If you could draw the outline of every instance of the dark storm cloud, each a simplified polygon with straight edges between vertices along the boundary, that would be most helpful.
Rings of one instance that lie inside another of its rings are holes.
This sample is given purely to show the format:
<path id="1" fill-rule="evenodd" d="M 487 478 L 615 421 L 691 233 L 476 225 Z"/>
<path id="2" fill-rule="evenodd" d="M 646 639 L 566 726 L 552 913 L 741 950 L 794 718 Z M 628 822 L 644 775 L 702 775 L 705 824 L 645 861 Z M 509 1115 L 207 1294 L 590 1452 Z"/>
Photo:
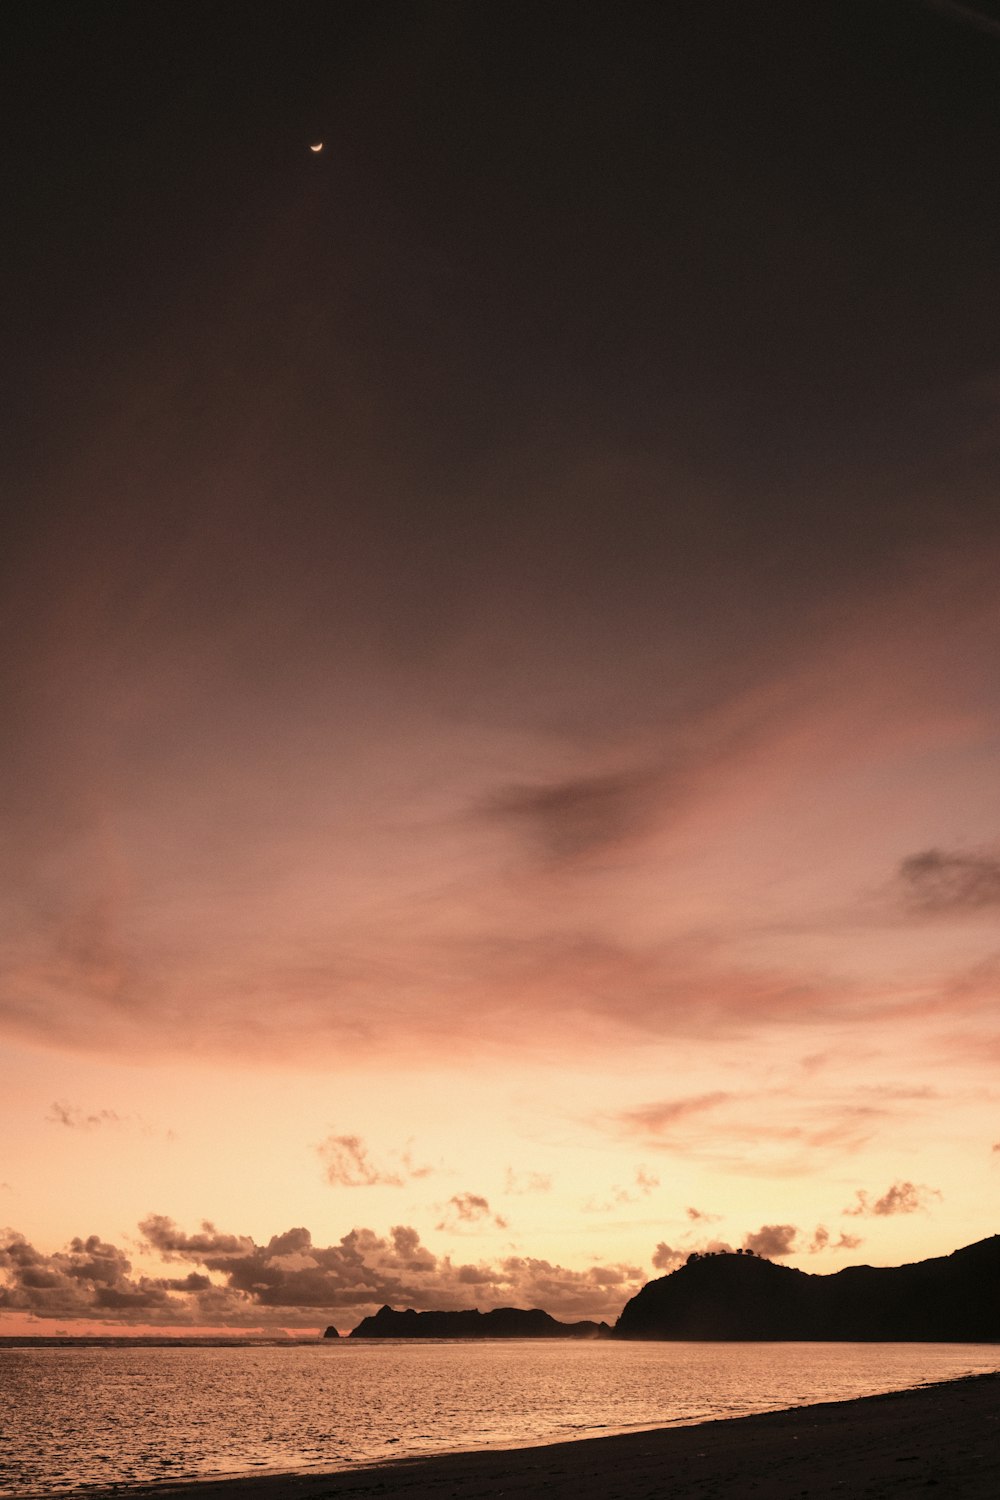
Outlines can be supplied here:
<path id="1" fill-rule="evenodd" d="M 993 853 L 959 853 L 932 848 L 907 857 L 901 862 L 899 874 L 905 901 L 912 910 L 920 914 L 965 914 L 1000 906 L 1000 857 Z"/>
<path id="2" fill-rule="evenodd" d="M 871 1194 L 862 1189 L 856 1191 L 856 1203 L 842 1211 L 845 1215 L 884 1217 L 926 1211 L 935 1200 L 940 1200 L 943 1194 L 938 1190 L 908 1181 L 899 1181 L 892 1184 L 882 1196 L 873 1200 Z"/>

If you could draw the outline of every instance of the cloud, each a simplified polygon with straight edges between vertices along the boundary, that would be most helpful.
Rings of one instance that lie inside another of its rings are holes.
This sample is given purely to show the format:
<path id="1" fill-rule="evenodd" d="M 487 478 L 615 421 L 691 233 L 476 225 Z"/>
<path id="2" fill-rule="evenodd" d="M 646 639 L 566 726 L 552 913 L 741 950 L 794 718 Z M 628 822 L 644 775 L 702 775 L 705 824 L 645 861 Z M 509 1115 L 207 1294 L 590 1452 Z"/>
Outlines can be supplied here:
<path id="1" fill-rule="evenodd" d="M 600 1202 L 592 1198 L 583 1205 L 584 1212 L 606 1212 L 615 1208 L 636 1203 L 647 1197 L 660 1186 L 660 1180 L 657 1175 L 648 1171 L 644 1166 L 640 1166 L 636 1171 L 633 1185 L 627 1187 L 618 1185 L 612 1187 L 610 1200 Z"/>
<path id="2" fill-rule="evenodd" d="M 133 1114 L 123 1115 L 111 1109 L 88 1110 L 56 1100 L 45 1118 L 49 1122 L 74 1130 L 89 1131 L 105 1127 L 116 1129 L 136 1129 L 146 1136 L 161 1135 L 169 1141 L 176 1140 L 175 1132 L 171 1129 L 160 1132 L 145 1121 L 141 1116 Z"/>
<path id="3" fill-rule="evenodd" d="M 718 1222 L 722 1216 L 699 1210 L 691 1205 L 686 1208 L 686 1216 L 693 1222 Z"/>
<path id="4" fill-rule="evenodd" d="M 958 564 L 913 578 L 788 633 L 780 658 L 762 648 L 749 675 L 745 629 L 758 612 L 725 614 L 740 635 L 740 660 L 693 626 L 699 614 L 662 616 L 663 587 L 650 588 L 648 632 L 614 611 L 614 629 L 645 644 L 639 652 L 583 652 L 575 628 L 557 643 L 514 608 L 508 651 L 491 632 L 496 611 L 482 594 L 483 626 L 444 640 L 425 681 L 365 651 L 329 661 L 319 664 L 306 631 L 291 674 L 272 674 L 279 705 L 253 737 L 243 731 L 260 702 L 226 664 L 233 642 L 172 635 L 178 620 L 165 611 L 156 640 L 118 631 L 124 652 L 78 685 L 87 634 L 71 623 L 79 587 L 68 554 L 54 660 L 42 662 L 65 738 L 26 725 L 22 749 L 29 771 L 15 830 L 26 846 L 25 876 L 0 909 L 7 978 L 0 1005 L 4 1033 L 107 1056 L 206 1053 L 233 1059 L 334 1061 L 405 1052 L 417 1061 L 501 1047 L 597 1049 L 634 1035 L 714 1039 L 888 1015 L 911 987 L 909 975 L 876 976 L 861 955 L 830 951 L 828 912 L 886 864 L 856 799 L 861 781 L 902 769 L 907 793 L 928 794 L 927 758 L 936 745 L 957 758 L 975 732 L 972 663 L 991 659 L 997 609 L 987 566 L 967 590 Z M 805 821 L 800 842 L 779 840 L 777 811 L 790 791 L 829 822 L 838 856 L 815 870 Z M 107 831 L 142 828 L 142 859 L 119 859 Z M 800 934 L 794 949 L 762 926 L 778 902 Z M 525 839 L 551 857 L 511 873 L 510 841 Z M 551 625 L 561 624 L 547 569 L 536 600 Z M 168 750 L 187 725 L 192 761 L 182 764 Z M 659 838 L 664 807 L 682 824 L 683 838 Z M 69 827 L 79 830 L 58 862 L 47 857 Z M 359 734 L 336 734 L 332 702 Z M 674 677 L 675 635 L 692 628 Z M 510 662 L 531 660 L 531 670 L 510 679 Z M 591 643 L 609 647 L 610 616 Z M 210 721 L 202 711 L 211 694 L 222 700 Z M 861 640 L 879 643 L 859 668 Z M 105 742 L 107 723 L 121 726 L 113 747 Z M 976 890 L 993 878 L 980 860 Z M 339 690 L 319 696 L 333 671 Z"/>
<path id="5" fill-rule="evenodd" d="M 794 1225 L 764 1225 L 758 1231 L 745 1235 L 742 1248 L 752 1250 L 758 1255 L 770 1258 L 780 1258 L 796 1253 L 796 1242 L 799 1231 Z"/>
<path id="6" fill-rule="evenodd" d="M 47 1256 L 14 1231 L 0 1235 L 0 1310 L 29 1312 L 41 1317 L 89 1317 L 160 1325 L 283 1326 L 292 1318 L 320 1322 L 336 1318 L 345 1327 L 384 1304 L 422 1309 L 508 1306 L 543 1307 L 559 1317 L 613 1319 L 646 1279 L 640 1268 L 626 1263 L 598 1264 L 576 1271 L 542 1259 L 512 1255 L 493 1262 L 457 1263 L 428 1249 L 412 1226 L 394 1226 L 386 1237 L 365 1228 L 353 1229 L 332 1246 L 317 1246 L 306 1227 L 291 1228 L 258 1245 L 248 1236 L 223 1232 L 207 1221 L 197 1233 L 186 1233 L 165 1215 L 152 1214 L 139 1226 L 148 1252 L 157 1252 L 166 1264 L 187 1263 L 183 1273 L 135 1277 L 125 1252 L 96 1238 L 73 1240 L 66 1250 Z M 469 1212 L 478 1218 L 476 1195 L 461 1195 Z"/>
<path id="7" fill-rule="evenodd" d="M 652 1257 L 652 1266 L 667 1273 L 684 1263 L 690 1253 L 689 1249 L 674 1248 L 661 1240 L 657 1245 Z"/>
<path id="8" fill-rule="evenodd" d="M 332 1186 L 352 1187 L 371 1186 L 403 1186 L 406 1179 L 400 1172 L 380 1168 L 372 1163 L 367 1148 L 361 1138 L 355 1135 L 331 1135 L 316 1148 L 324 1165 L 326 1180 Z"/>
<path id="9" fill-rule="evenodd" d="M 109 1109 L 88 1112 L 78 1107 L 59 1102 L 54 1102 L 46 1119 L 51 1122 L 60 1124 L 68 1128 L 89 1130 L 106 1125 L 119 1126 L 124 1123 L 124 1117 Z"/>
<path id="10" fill-rule="evenodd" d="M 800 1252 L 800 1231 L 795 1225 L 764 1225 L 757 1232 L 748 1233 L 743 1240 L 743 1248 L 754 1251 L 757 1255 L 769 1258 L 782 1258 Z M 728 1242 L 716 1239 L 672 1246 L 662 1241 L 657 1245 L 652 1258 L 652 1266 L 666 1273 L 684 1264 L 692 1253 L 705 1254 L 732 1254 L 734 1249 Z M 863 1241 L 858 1237 L 842 1234 L 834 1241 L 825 1225 L 818 1225 L 806 1249 L 811 1255 L 825 1251 L 844 1251 L 856 1249 Z M 698 1214 L 699 1219 L 715 1217 Z"/>
<path id="11" fill-rule="evenodd" d="M 196 1274 L 179 1279 L 131 1276 L 131 1263 L 124 1251 L 93 1236 L 73 1239 L 65 1250 L 49 1256 L 38 1252 L 22 1235 L 7 1230 L 0 1239 L 0 1310 L 27 1311 L 41 1317 L 99 1316 L 113 1319 L 170 1320 L 174 1308 L 171 1292 L 199 1293 L 209 1285 L 207 1278 Z"/>
<path id="12" fill-rule="evenodd" d="M 818 1225 L 814 1232 L 813 1236 L 808 1248 L 809 1254 L 815 1254 L 827 1250 L 833 1251 L 850 1250 L 858 1248 L 863 1242 L 862 1238 L 842 1232 L 836 1240 L 831 1240 L 830 1232 L 824 1225 Z"/>
<path id="13" fill-rule="evenodd" d="M 648 771 L 627 771 L 568 779 L 534 786 L 510 786 L 485 803 L 483 809 L 489 816 L 521 826 L 533 842 L 537 843 L 550 858 L 562 861 L 603 849 L 648 831 L 658 778 Z"/>
<path id="14" fill-rule="evenodd" d="M 223 1260 L 228 1257 L 246 1255 L 253 1247 L 253 1241 L 247 1237 L 220 1233 L 211 1221 L 202 1221 L 200 1233 L 189 1235 L 180 1230 L 170 1217 L 153 1214 L 140 1222 L 139 1229 L 145 1243 L 160 1253 L 165 1260 L 189 1258 L 205 1263 Z"/>
<path id="15" fill-rule="evenodd" d="M 890 1186 L 882 1196 L 873 1201 L 867 1190 L 856 1190 L 856 1204 L 841 1211 L 848 1216 L 874 1216 L 883 1217 L 928 1210 L 931 1201 L 943 1197 L 939 1190 L 907 1181 L 898 1181 Z"/>
<path id="16" fill-rule="evenodd" d="M 627 1133 L 652 1137 L 662 1136 L 675 1124 L 701 1113 L 714 1109 L 733 1098 L 732 1094 L 720 1090 L 706 1093 L 669 1100 L 658 1101 L 619 1112 L 614 1118 Z"/>
<path id="17" fill-rule="evenodd" d="M 451 1196 L 445 1207 L 443 1217 L 436 1227 L 439 1231 L 454 1230 L 462 1225 L 482 1223 L 490 1220 L 498 1228 L 505 1229 L 509 1226 L 506 1219 L 492 1212 L 488 1201 L 485 1197 L 469 1192 L 465 1192 Z"/>
<path id="18" fill-rule="evenodd" d="M 523 1172 L 515 1172 L 513 1168 L 507 1167 L 503 1192 L 508 1195 L 520 1195 L 550 1192 L 553 1186 L 553 1179 L 551 1175 L 531 1171 Z"/>
<path id="19" fill-rule="evenodd" d="M 970 913 L 1000 906 L 1000 857 L 992 853 L 955 853 L 932 848 L 908 857 L 902 861 L 899 871 L 905 901 L 913 911 L 925 915 Z"/>
<path id="20" fill-rule="evenodd" d="M 652 1266 L 666 1273 L 676 1269 L 687 1261 L 692 1253 L 703 1254 L 733 1253 L 731 1245 L 725 1241 L 714 1239 L 694 1244 L 690 1243 L 682 1247 L 673 1247 L 662 1241 L 658 1243 L 652 1257 Z"/>
<path id="21" fill-rule="evenodd" d="M 858 1152 L 893 1119 L 906 1112 L 907 1105 L 935 1097 L 921 1089 L 847 1087 L 836 1091 L 834 1084 L 826 1091 L 778 1081 L 756 1093 L 718 1091 L 665 1100 L 591 1116 L 594 1127 L 637 1140 L 647 1149 L 663 1151 L 725 1166 L 730 1171 L 790 1175 L 814 1173 L 822 1160 L 834 1161 Z"/>

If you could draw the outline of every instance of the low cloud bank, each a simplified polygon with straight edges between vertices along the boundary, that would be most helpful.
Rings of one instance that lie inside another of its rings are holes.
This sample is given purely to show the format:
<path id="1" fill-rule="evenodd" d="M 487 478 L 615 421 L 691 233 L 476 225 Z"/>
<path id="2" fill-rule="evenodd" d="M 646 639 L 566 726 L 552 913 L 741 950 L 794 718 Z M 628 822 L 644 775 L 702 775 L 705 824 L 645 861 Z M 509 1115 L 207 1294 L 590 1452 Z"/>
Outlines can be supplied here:
<path id="1" fill-rule="evenodd" d="M 613 1319 L 647 1278 L 641 1267 L 617 1263 L 575 1271 L 539 1258 L 512 1255 L 495 1262 L 460 1263 L 429 1251 L 411 1226 L 396 1226 L 383 1238 L 367 1228 L 353 1229 L 332 1246 L 315 1246 L 308 1228 L 294 1227 L 260 1245 L 248 1236 L 223 1232 L 209 1221 L 190 1234 L 164 1215 L 151 1215 L 139 1225 L 145 1252 L 158 1256 L 167 1275 L 136 1274 L 126 1251 L 95 1236 L 74 1239 L 65 1250 L 46 1255 L 13 1230 L 0 1237 L 0 1310 L 50 1319 L 95 1318 L 117 1322 L 185 1326 L 281 1326 L 334 1321 L 347 1328 L 385 1303 L 421 1310 L 500 1306 L 542 1307 L 557 1317 Z"/>

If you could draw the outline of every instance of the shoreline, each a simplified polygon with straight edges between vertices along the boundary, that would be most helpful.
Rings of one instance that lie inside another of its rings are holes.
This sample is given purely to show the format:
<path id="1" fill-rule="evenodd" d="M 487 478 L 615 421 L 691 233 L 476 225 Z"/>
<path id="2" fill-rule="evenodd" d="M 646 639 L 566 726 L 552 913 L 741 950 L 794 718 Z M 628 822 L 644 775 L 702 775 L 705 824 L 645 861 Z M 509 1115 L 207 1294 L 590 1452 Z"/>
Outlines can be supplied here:
<path id="1" fill-rule="evenodd" d="M 369 1467 L 347 1468 L 323 1474 L 280 1473 L 86 1491 L 87 1500 L 265 1500 L 334 1500 L 339 1497 L 421 1500 L 476 1500 L 499 1495 L 527 1500 L 542 1493 L 557 1500 L 718 1500 L 742 1500 L 755 1493 L 763 1500 L 815 1500 L 835 1496 L 871 1500 L 928 1495 L 943 1500 L 994 1500 L 1000 1492 L 1000 1371 L 865 1397 L 727 1419 L 510 1449 L 489 1449 L 404 1458 Z"/>

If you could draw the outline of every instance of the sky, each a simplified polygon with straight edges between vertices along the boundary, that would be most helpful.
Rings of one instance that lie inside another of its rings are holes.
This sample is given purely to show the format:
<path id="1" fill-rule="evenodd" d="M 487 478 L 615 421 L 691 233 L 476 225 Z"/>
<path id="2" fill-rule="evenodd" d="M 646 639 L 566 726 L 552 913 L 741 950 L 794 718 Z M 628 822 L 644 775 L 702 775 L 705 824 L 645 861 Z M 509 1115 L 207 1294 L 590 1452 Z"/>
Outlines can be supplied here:
<path id="1" fill-rule="evenodd" d="M 703 1248 L 747 1246 L 811 1273 L 937 1256 L 997 1232 L 1000 1176 L 1000 280 L 1000 9 L 945 0 L 567 3 L 37 3 L 3 13 L 5 347 L 0 683 L 0 1332 L 349 1328 L 377 1307 L 542 1306 L 557 1317 L 612 1319 L 637 1287 Z"/>

